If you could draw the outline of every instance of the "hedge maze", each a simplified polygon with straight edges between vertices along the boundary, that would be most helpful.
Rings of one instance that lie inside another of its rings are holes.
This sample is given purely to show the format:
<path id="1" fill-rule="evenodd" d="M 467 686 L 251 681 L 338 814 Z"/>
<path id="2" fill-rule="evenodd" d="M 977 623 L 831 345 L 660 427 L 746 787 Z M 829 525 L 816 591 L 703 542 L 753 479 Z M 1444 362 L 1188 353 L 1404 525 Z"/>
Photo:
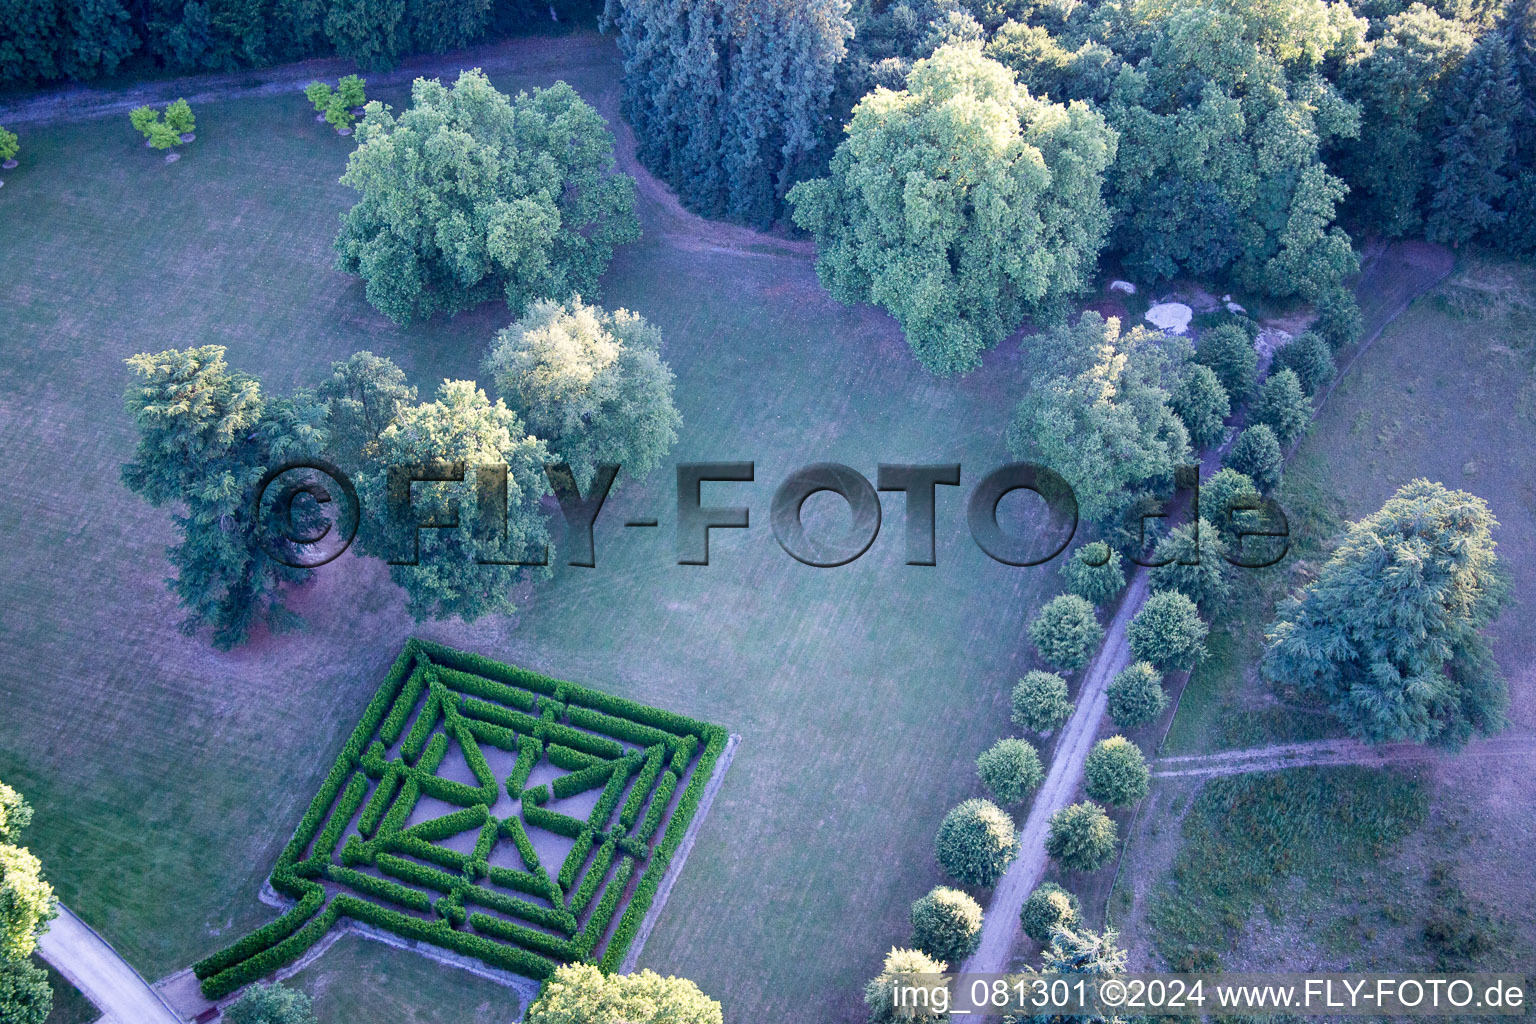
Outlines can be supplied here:
<path id="1" fill-rule="evenodd" d="M 206 995 L 216 999 L 297 959 L 345 918 L 541 980 L 560 963 L 586 960 L 617 969 L 694 814 L 727 737 L 725 729 L 421 640 L 410 640 L 371 701 L 271 873 L 273 888 L 298 902 L 283 916 L 193 966 Z"/>

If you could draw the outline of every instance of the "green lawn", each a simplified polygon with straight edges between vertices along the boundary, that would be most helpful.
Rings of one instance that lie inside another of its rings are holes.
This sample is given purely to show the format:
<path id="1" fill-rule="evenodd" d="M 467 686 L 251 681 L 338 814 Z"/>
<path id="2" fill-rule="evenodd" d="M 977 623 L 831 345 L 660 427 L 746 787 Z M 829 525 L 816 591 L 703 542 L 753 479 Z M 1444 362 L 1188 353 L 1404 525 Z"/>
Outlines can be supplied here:
<path id="1" fill-rule="evenodd" d="M 804 249 L 691 220 L 648 192 L 640 210 L 648 237 L 621 253 L 603 283 L 603 301 L 635 308 L 663 328 L 685 426 L 672 461 L 756 459 L 756 484 L 706 486 L 705 502 L 751 504 L 753 529 L 715 533 L 709 568 L 674 565 L 671 465 L 615 496 L 598 527 L 596 570 L 565 570 L 525 599 L 519 618 L 413 625 L 379 564 L 344 557 L 295 599 L 309 629 L 222 654 L 176 631 L 178 614 L 163 585 L 170 518 L 127 494 L 117 476 L 134 440 L 120 402 L 130 353 L 217 342 L 275 392 L 316 381 L 332 361 L 364 347 L 394 358 L 426 392 L 443 376 L 472 376 L 507 311 L 497 306 L 400 330 L 366 306 L 359 283 L 331 270 L 330 240 L 351 193 L 335 184 L 348 151 L 296 93 L 198 104 L 199 139 L 174 166 L 142 147 L 123 116 L 25 131 L 25 161 L 1 190 L 0 307 L 8 312 L 0 406 L 9 470 L 0 486 L 0 534 L 12 539 L 0 572 L 0 777 L 29 794 L 38 810 L 29 839 L 63 898 L 151 978 L 177 970 L 274 916 L 256 897 L 264 876 L 402 640 L 413 633 L 725 725 L 744 739 L 641 965 L 690 976 L 725 1002 L 729 1020 L 842 1016 L 891 944 L 906 941 L 906 905 L 937 881 L 931 838 L 945 809 L 977 790 L 971 760 L 1007 730 L 1005 696 L 1026 661 L 1020 630 L 1055 568 L 1011 569 L 986 561 L 964 532 L 963 493 L 1006 457 L 1003 429 L 1022 384 L 1011 348 L 962 381 L 936 381 L 917 367 L 888 317 L 835 305 L 819 287 Z M 937 569 L 903 566 L 901 498 L 888 496 L 884 532 L 870 554 L 844 569 L 816 570 L 791 561 L 770 535 L 767 512 L 772 489 L 791 469 L 821 459 L 847 462 L 873 478 L 877 461 L 963 461 L 966 489 L 940 491 Z M 616 61 L 606 44 L 579 37 L 522 51 L 515 43 L 486 68 L 503 88 L 568 80 L 611 115 L 616 107 Z M 388 997 L 402 1020 L 458 1022 L 487 996 L 461 972 L 410 967 Z M 325 1003 L 357 1013 L 401 956 L 361 943 L 345 955 L 327 954 L 304 977 Z M 625 530 L 620 523 L 639 515 L 660 517 L 660 530 Z"/>

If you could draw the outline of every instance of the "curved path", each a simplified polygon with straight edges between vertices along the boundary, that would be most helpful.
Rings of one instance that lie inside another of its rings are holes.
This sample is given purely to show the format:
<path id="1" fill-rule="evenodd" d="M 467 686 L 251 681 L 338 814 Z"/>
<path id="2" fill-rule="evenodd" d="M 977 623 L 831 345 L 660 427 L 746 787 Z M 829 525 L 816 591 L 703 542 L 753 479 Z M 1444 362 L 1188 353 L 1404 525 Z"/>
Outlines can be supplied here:
<path id="1" fill-rule="evenodd" d="M 104 1013 L 100 1024 L 184 1024 L 146 981 L 92 929 L 60 903 L 57 915 L 39 941 L 38 951 L 41 956 Z"/>
<path id="2" fill-rule="evenodd" d="M 1397 743 L 1373 745 L 1350 739 L 1338 739 L 1275 745 L 1205 754 L 1164 757 L 1152 763 L 1153 777 L 1218 776 L 1310 766 L 1339 765 L 1385 766 L 1414 763 L 1429 763 L 1456 758 L 1526 757 L 1536 760 L 1536 735 L 1519 734 L 1495 737 L 1471 742 L 1463 750 L 1454 753 L 1410 743 Z"/>

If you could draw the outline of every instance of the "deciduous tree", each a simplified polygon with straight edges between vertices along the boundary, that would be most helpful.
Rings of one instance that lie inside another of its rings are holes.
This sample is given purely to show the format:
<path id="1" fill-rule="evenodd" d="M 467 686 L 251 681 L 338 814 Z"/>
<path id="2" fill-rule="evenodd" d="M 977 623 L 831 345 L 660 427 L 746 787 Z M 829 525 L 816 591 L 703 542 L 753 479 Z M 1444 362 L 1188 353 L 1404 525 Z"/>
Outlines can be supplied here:
<path id="1" fill-rule="evenodd" d="M 1113 856 L 1118 846 L 1117 827 L 1100 806 L 1091 802 L 1081 802 L 1058 810 L 1051 818 L 1045 846 L 1050 857 L 1068 871 L 1093 871 L 1105 865 Z"/>
<path id="2" fill-rule="evenodd" d="M 974 899 L 963 891 L 941 886 L 935 888 L 912 904 L 910 915 L 914 946 L 936 959 L 956 963 L 971 955 L 979 944 L 983 915 L 982 908 Z"/>
<path id="3" fill-rule="evenodd" d="M 1203 652 L 1208 628 L 1200 618 L 1195 603 L 1178 591 L 1155 591 L 1131 621 L 1127 633 L 1132 655 L 1139 660 L 1145 660 L 1162 669 L 1191 666 Z"/>
<path id="4" fill-rule="evenodd" d="M 1045 732 L 1055 728 L 1071 716 L 1074 706 L 1068 696 L 1068 688 L 1064 679 L 1055 673 L 1041 670 L 1032 670 L 1019 680 L 1011 693 L 1011 719 L 1014 724 L 1034 732 Z"/>
<path id="5" fill-rule="evenodd" d="M 1019 803 L 1041 784 L 1044 778 L 1044 771 L 1038 753 L 1033 745 L 1022 739 L 1004 737 L 978 757 L 976 766 L 978 775 L 983 784 L 997 801 L 1005 805 Z"/>
<path id="6" fill-rule="evenodd" d="M 571 964 L 558 967 L 542 989 L 539 997 L 528 1009 L 526 1024 L 722 1024 L 721 1003 L 705 995 L 691 980 L 671 976 L 663 977 L 648 969 L 630 974 L 608 974 L 591 964 Z"/>
<path id="7" fill-rule="evenodd" d="M 1077 595 L 1065 594 L 1055 598 L 1045 606 L 1030 624 L 1029 634 L 1032 644 L 1043 660 L 1059 669 L 1072 672 L 1086 664 L 1102 640 L 1103 632 L 1090 603 Z"/>
<path id="8" fill-rule="evenodd" d="M 1021 924 L 1026 935 L 1038 942 L 1048 942 L 1053 932 L 1060 928 L 1076 928 L 1080 918 L 1080 905 L 1076 896 L 1053 882 L 1042 882 L 1031 894 L 1021 909 Z"/>
<path id="9" fill-rule="evenodd" d="M 1091 799 L 1117 806 L 1128 806 L 1146 796 L 1150 783 L 1150 771 L 1141 750 L 1131 741 L 1122 736 L 1116 736 L 1096 742 L 1085 761 L 1085 794 Z"/>
<path id="10" fill-rule="evenodd" d="M 940 868 L 964 884 L 989 887 L 1001 876 L 1018 853 L 1018 838 L 1013 819 L 1004 811 L 989 801 L 974 798 L 962 802 L 946 814 L 936 838 L 936 854 Z"/>
<path id="11" fill-rule="evenodd" d="M 1108 713 L 1116 725 L 1124 729 L 1133 729 L 1150 723 L 1158 718 L 1167 707 L 1168 697 L 1161 684 L 1161 674 L 1148 661 L 1137 661 L 1118 673 L 1107 688 Z"/>

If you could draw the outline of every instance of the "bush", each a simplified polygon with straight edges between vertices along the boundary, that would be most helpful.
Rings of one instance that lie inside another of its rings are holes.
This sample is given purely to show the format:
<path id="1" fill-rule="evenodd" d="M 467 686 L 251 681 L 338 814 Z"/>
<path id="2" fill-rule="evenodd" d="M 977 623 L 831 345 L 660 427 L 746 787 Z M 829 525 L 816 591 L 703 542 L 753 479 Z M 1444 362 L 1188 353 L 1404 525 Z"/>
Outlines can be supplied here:
<path id="1" fill-rule="evenodd" d="M 1046 732 L 1066 721 L 1073 714 L 1074 706 L 1068 697 L 1068 689 L 1065 680 L 1055 673 L 1035 669 L 1025 675 L 1014 687 L 1011 697 L 1012 712 L 1011 719 L 1014 724 L 1034 732 Z"/>
<path id="2" fill-rule="evenodd" d="M 1242 403 L 1252 394 L 1257 378 L 1258 358 L 1251 335 L 1241 325 L 1227 324 L 1205 331 L 1198 340 L 1195 358 L 1197 363 L 1207 366 L 1213 371 L 1232 403 Z"/>
<path id="3" fill-rule="evenodd" d="M 304 90 L 305 96 L 311 103 L 317 113 L 325 114 L 333 96 L 333 90 L 329 84 L 317 80 L 309 83 Z"/>
<path id="4" fill-rule="evenodd" d="M 1225 420 L 1231 412 L 1230 400 L 1225 388 L 1216 374 L 1208 365 L 1195 363 L 1186 367 L 1177 386 L 1170 397 L 1170 406 L 1183 422 L 1195 447 L 1206 447 L 1218 441 L 1223 433 Z"/>
<path id="5" fill-rule="evenodd" d="M 1119 595 L 1126 583 L 1122 565 L 1122 555 L 1103 541 L 1095 541 L 1079 547 L 1061 566 L 1060 573 L 1067 591 L 1097 606 L 1105 605 Z"/>
<path id="6" fill-rule="evenodd" d="M 979 944 L 983 915 L 981 906 L 968 894 L 949 887 L 937 887 L 913 903 L 910 912 L 913 946 L 934 957 L 956 964 L 972 954 Z"/>
<path id="7" fill-rule="evenodd" d="M 1036 887 L 1021 909 L 1021 923 L 1025 934 L 1035 941 L 1043 943 L 1048 941 L 1053 931 L 1059 928 L 1075 928 L 1080 920 L 1080 905 L 1076 896 L 1053 882 L 1045 882 Z"/>
<path id="8" fill-rule="evenodd" d="M 1333 378 L 1336 369 L 1330 348 L 1325 340 L 1315 332 L 1307 331 L 1299 335 L 1277 351 L 1274 357 L 1274 368 L 1290 370 L 1295 373 L 1304 391 L 1309 395 L 1313 395 Z"/>
<path id="9" fill-rule="evenodd" d="M 1324 293 L 1317 303 L 1318 317 L 1311 326 L 1311 330 L 1322 337 L 1336 352 L 1358 340 L 1363 330 L 1363 318 L 1354 295 L 1348 289 L 1341 287 Z"/>
<path id="10" fill-rule="evenodd" d="M 1250 418 L 1253 423 L 1267 425 L 1272 429 L 1281 447 L 1288 447 L 1304 434 L 1311 420 L 1313 408 L 1296 373 L 1288 369 L 1281 369 L 1268 377 L 1253 404 Z"/>
<path id="11" fill-rule="evenodd" d="M 1108 712 L 1117 726 L 1124 729 L 1130 729 L 1145 725 L 1157 719 L 1167 707 L 1168 697 L 1161 684 L 1161 676 L 1153 665 L 1145 661 L 1137 661 L 1116 675 L 1108 687 Z"/>
<path id="12" fill-rule="evenodd" d="M 19 151 L 19 140 L 16 134 L 0 127 L 0 162 L 13 160 Z"/>
<path id="13" fill-rule="evenodd" d="M 1194 523 L 1177 527 L 1155 547 L 1153 561 L 1166 563 L 1152 568 L 1149 575 L 1152 587 L 1161 590 L 1173 590 L 1184 594 L 1209 613 L 1218 611 L 1230 593 L 1229 570 L 1219 532 L 1202 517 Z"/>
<path id="14" fill-rule="evenodd" d="M 1030 640 L 1043 660 L 1055 667 L 1067 671 L 1074 671 L 1088 662 L 1102 640 L 1103 630 L 1096 618 L 1093 606 L 1087 600 L 1074 594 L 1062 594 L 1050 601 L 1039 613 L 1029 627 Z"/>
<path id="15" fill-rule="evenodd" d="M 1164 669 L 1192 666 L 1204 651 L 1204 643 L 1208 630 L 1206 625 L 1200 618 L 1195 604 L 1185 595 L 1176 591 L 1159 591 L 1153 593 L 1128 627 L 1128 636 L 1133 656 Z"/>
<path id="16" fill-rule="evenodd" d="M 989 801 L 974 798 L 957 805 L 944 818 L 936 838 L 936 852 L 939 865 L 948 874 L 967 885 L 992 886 L 1018 853 L 1018 837 L 1013 819 L 1004 811 Z"/>
<path id="17" fill-rule="evenodd" d="M 290 989 L 280 984 L 256 984 L 251 987 L 231 1006 L 225 1010 L 222 1018 L 225 1024 L 317 1024 L 310 998 L 304 993 Z"/>
<path id="18" fill-rule="evenodd" d="M 1117 828 L 1101 807 L 1091 802 L 1083 802 L 1058 810 L 1050 820 L 1046 848 L 1050 857 L 1067 870 L 1080 871 L 1093 871 L 1103 866 L 1114 856 L 1118 843 Z"/>
<path id="19" fill-rule="evenodd" d="M 179 98 L 167 106 L 165 113 L 165 119 L 168 127 L 178 134 L 189 133 L 195 131 L 195 119 L 190 106 L 185 99 Z"/>
<path id="20" fill-rule="evenodd" d="M 339 78 L 337 94 L 345 105 L 350 108 L 362 107 L 366 104 L 365 84 L 366 80 L 355 74 L 351 74 Z"/>
<path id="21" fill-rule="evenodd" d="M 1273 430 L 1267 425 L 1261 423 L 1249 426 L 1242 432 L 1223 460 L 1223 465 L 1250 478 L 1259 487 L 1266 492 L 1279 483 L 1283 464 L 1283 454 L 1278 440 Z"/>
<path id="22" fill-rule="evenodd" d="M 1126 806 L 1136 802 L 1147 794 L 1150 782 L 1150 772 L 1142 752 L 1134 743 L 1121 735 L 1099 741 L 1091 750 L 1085 762 L 1085 791 L 1091 799 L 1117 806 Z"/>
<path id="23" fill-rule="evenodd" d="M 983 784 L 997 801 L 1003 804 L 1019 803 L 1043 782 L 1044 773 L 1039 755 L 1034 746 L 1022 739 L 1007 738 L 1000 740 L 977 758 L 977 772 Z"/>

